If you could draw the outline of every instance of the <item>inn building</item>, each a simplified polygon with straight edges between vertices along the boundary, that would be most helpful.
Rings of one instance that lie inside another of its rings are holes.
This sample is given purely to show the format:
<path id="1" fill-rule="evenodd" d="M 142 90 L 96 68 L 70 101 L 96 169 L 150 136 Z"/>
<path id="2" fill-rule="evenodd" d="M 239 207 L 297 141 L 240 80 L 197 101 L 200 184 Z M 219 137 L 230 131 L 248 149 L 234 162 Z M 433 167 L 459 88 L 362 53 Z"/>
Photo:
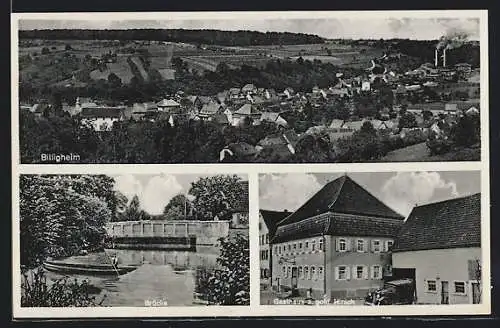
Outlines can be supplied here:
<path id="1" fill-rule="evenodd" d="M 390 250 L 405 218 L 394 211 L 349 177 L 345 175 L 328 183 L 297 210 L 278 223 L 275 235 L 271 242 L 272 246 L 271 277 L 273 289 L 281 292 L 290 291 L 295 295 L 305 296 L 310 294 L 313 298 L 320 299 L 326 296 L 333 298 L 364 297 L 368 291 L 381 287 L 385 279 L 390 278 L 392 271 Z"/>

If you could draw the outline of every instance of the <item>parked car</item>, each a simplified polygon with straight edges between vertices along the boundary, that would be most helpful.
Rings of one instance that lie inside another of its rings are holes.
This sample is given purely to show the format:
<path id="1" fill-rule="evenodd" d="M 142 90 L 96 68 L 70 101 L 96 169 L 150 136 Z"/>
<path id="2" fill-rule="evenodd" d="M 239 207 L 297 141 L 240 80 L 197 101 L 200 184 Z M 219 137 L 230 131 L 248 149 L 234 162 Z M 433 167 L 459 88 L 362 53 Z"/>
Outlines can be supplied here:
<path id="1" fill-rule="evenodd" d="M 415 295 L 414 281 L 411 279 L 401 279 L 397 280 L 386 282 L 382 288 L 378 289 L 373 292 L 369 292 L 365 299 L 365 305 L 389 305 L 412 304 L 414 303 L 414 293 Z"/>

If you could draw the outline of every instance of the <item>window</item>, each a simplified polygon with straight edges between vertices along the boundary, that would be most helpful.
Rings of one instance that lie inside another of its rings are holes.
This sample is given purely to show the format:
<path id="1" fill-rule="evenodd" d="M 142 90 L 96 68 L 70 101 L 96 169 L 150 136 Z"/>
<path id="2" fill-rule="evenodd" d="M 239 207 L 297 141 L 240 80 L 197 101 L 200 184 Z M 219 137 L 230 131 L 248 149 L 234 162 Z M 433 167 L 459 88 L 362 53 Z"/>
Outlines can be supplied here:
<path id="1" fill-rule="evenodd" d="M 301 278 L 302 280 L 303 276 L 303 268 L 301 265 L 298 269 L 298 274 L 299 278 Z"/>
<path id="2" fill-rule="evenodd" d="M 323 249 L 323 239 L 322 237 L 319 241 L 319 250 L 322 251 Z"/>
<path id="3" fill-rule="evenodd" d="M 381 279 L 381 267 L 378 265 L 374 265 L 372 268 L 372 279 Z"/>
<path id="4" fill-rule="evenodd" d="M 428 280 L 427 283 L 427 291 L 430 292 L 436 292 L 437 290 L 436 281 L 434 280 Z"/>
<path id="5" fill-rule="evenodd" d="M 340 252 L 345 252 L 347 249 L 347 244 L 346 239 L 342 239 L 344 238 L 340 239 L 339 238 L 339 243 L 338 248 Z"/>
<path id="6" fill-rule="evenodd" d="M 392 240 L 388 240 L 390 241 L 387 241 L 387 251 L 390 251 L 391 250 L 393 245 L 393 241 Z"/>
<path id="7" fill-rule="evenodd" d="M 309 279 L 313 279 L 316 280 L 317 276 L 316 278 L 316 269 L 313 265 L 310 270 L 310 272 L 311 278 Z"/>
<path id="8" fill-rule="evenodd" d="M 309 249 L 309 243 L 307 240 L 305 243 L 305 248 L 308 249 Z"/>
<path id="9" fill-rule="evenodd" d="M 364 267 L 362 266 L 356 266 L 356 279 L 363 279 L 364 277 Z"/>
<path id="10" fill-rule="evenodd" d="M 285 277 L 286 277 L 286 268 L 284 265 L 282 268 L 282 276 Z"/>
<path id="11" fill-rule="evenodd" d="M 318 277 L 321 281 L 323 278 L 323 267 L 318 267 Z"/>
<path id="12" fill-rule="evenodd" d="M 265 234 L 265 243 L 268 244 L 269 242 L 269 235 L 267 234 Z"/>
<path id="13" fill-rule="evenodd" d="M 337 269 L 337 280 L 347 280 L 347 266 L 338 266 Z"/>
<path id="14" fill-rule="evenodd" d="M 465 294 L 465 282 L 463 281 L 455 281 L 454 284 L 454 289 L 456 294 Z"/>
<path id="15" fill-rule="evenodd" d="M 312 251 L 315 251 L 316 246 L 316 242 L 314 239 L 311 244 L 312 244 Z"/>
<path id="16" fill-rule="evenodd" d="M 365 243 L 363 239 L 358 239 L 357 242 L 357 251 L 360 252 L 364 252 L 365 248 Z"/>
<path id="17" fill-rule="evenodd" d="M 291 244 L 288 244 L 288 251 L 291 251 Z"/>
<path id="18" fill-rule="evenodd" d="M 301 241 L 299 244 L 299 249 L 303 249 L 302 248 L 303 245 Z"/>
<path id="19" fill-rule="evenodd" d="M 305 266 L 304 269 L 304 279 L 309 279 L 309 270 L 308 266 Z"/>
<path id="20" fill-rule="evenodd" d="M 278 246 L 278 254 L 281 254 L 281 246 L 282 245 Z"/>
<path id="21" fill-rule="evenodd" d="M 291 268 L 290 265 L 287 269 L 287 277 L 291 277 Z"/>
<path id="22" fill-rule="evenodd" d="M 373 240 L 372 243 L 372 251 L 375 252 L 379 252 L 381 251 L 380 246 L 380 240 Z"/>
<path id="23" fill-rule="evenodd" d="M 262 224 L 263 223 L 259 222 L 259 231 L 262 230 Z"/>
<path id="24" fill-rule="evenodd" d="M 295 242 L 293 245 L 293 249 L 296 250 L 297 249 L 297 245 Z"/>

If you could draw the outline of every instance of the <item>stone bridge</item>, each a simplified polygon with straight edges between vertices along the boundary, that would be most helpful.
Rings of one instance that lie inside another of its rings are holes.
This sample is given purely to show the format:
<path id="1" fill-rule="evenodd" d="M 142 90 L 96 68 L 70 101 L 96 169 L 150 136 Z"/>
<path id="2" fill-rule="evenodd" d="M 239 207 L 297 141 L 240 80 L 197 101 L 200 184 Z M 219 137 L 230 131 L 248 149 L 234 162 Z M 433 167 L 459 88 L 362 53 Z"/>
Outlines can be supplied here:
<path id="1" fill-rule="evenodd" d="M 229 235 L 229 221 L 205 221 L 183 220 L 168 221 L 156 220 L 145 220 L 143 221 L 129 221 L 111 222 L 107 224 L 106 229 L 109 235 L 111 236 L 116 248 L 161 248 L 184 249 L 194 248 L 198 245 L 203 246 L 213 246 L 218 244 L 218 239 Z"/>

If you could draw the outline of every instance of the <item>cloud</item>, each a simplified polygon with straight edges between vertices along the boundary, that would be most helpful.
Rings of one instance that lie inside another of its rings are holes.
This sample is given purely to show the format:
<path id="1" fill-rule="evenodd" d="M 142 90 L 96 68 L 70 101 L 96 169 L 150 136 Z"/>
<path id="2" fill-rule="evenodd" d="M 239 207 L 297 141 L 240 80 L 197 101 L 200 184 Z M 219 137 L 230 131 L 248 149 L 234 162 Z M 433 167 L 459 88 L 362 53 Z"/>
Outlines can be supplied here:
<path id="1" fill-rule="evenodd" d="M 404 215 L 408 215 L 412 209 L 416 204 L 421 205 L 431 201 L 436 201 L 436 196 L 442 199 L 445 199 L 459 196 L 457 189 L 456 183 L 451 181 L 446 181 L 436 172 L 399 172 L 387 180 L 381 189 L 383 198 L 386 203 L 397 211 Z"/>
<path id="2" fill-rule="evenodd" d="M 122 175 L 115 177 L 115 181 L 114 190 L 118 191 L 127 197 L 128 201 L 130 202 L 132 198 L 136 195 L 141 195 L 143 189 L 141 184 L 139 180 L 138 181 L 134 175 Z"/>
<path id="3" fill-rule="evenodd" d="M 315 176 L 311 174 L 267 174 L 259 176 L 260 200 L 259 208 L 263 209 L 274 210 L 283 210 L 294 211 L 299 207 L 313 195 L 320 190 L 322 186 L 317 180 Z"/>
<path id="4" fill-rule="evenodd" d="M 174 196 L 183 191 L 183 188 L 174 175 L 161 175 L 153 176 L 144 184 L 136 177 L 132 175 L 123 175 L 115 178 L 115 189 L 121 192 L 128 197 L 129 201 L 136 195 L 138 196 L 140 202 L 141 208 L 150 214 L 154 215 L 161 214 L 164 208 Z"/>

